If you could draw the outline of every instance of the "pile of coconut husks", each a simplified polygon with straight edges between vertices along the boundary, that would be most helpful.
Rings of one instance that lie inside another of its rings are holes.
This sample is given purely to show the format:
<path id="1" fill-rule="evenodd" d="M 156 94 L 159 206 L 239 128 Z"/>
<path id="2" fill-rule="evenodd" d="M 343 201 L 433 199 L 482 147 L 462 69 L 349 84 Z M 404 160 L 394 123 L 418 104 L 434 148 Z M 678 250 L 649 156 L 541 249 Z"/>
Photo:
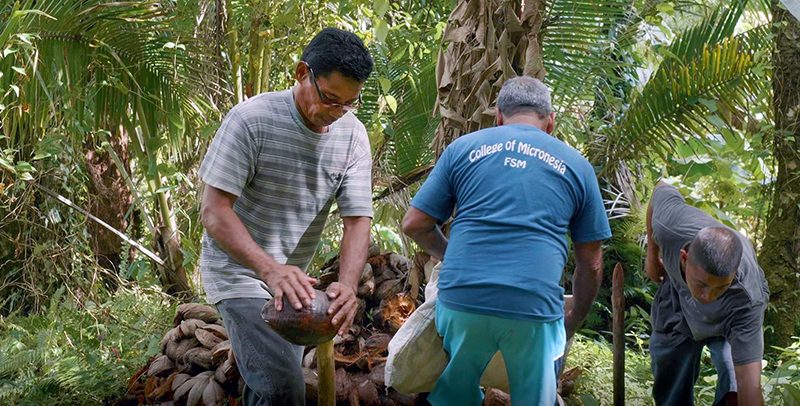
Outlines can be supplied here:
<path id="1" fill-rule="evenodd" d="M 384 385 L 384 367 L 389 341 L 409 316 L 424 300 L 424 288 L 435 264 L 426 254 L 417 253 L 412 260 L 395 253 L 381 253 L 373 244 L 359 284 L 358 294 L 359 306 L 353 325 L 344 337 L 336 336 L 334 342 L 336 404 L 347 405 L 404 405 L 427 404 L 423 395 L 402 394 Z M 178 306 L 173 328 L 168 331 L 161 342 L 161 352 L 129 379 L 127 394 L 116 404 L 207 405 L 237 405 L 243 384 L 236 368 L 236 360 L 231 350 L 227 334 L 215 309 L 206 305 L 191 303 Z M 307 347 L 302 363 L 306 387 L 307 404 L 316 405 L 319 385 L 316 370 L 316 347 Z M 323 290 L 338 278 L 339 258 L 333 258 L 322 267 L 317 288 Z M 491 388 L 485 403 L 494 405 L 507 404 L 508 395 Z"/>
<path id="2" fill-rule="evenodd" d="M 423 300 L 424 285 L 434 265 L 426 255 L 417 255 L 415 262 L 397 253 L 382 253 L 373 245 L 359 285 L 358 294 L 359 307 L 352 327 L 344 337 L 337 336 L 334 340 L 337 403 L 356 405 L 414 405 L 418 396 L 401 394 L 384 386 L 384 366 L 388 344 L 396 331 Z M 208 405 L 237 404 L 243 384 L 236 368 L 236 361 L 219 315 L 212 306 L 194 303 L 178 305 L 173 326 L 161 340 L 161 352 L 152 358 L 129 379 L 127 393 L 115 404 Z M 308 404 L 316 404 L 318 389 L 315 348 L 307 347 L 303 361 Z M 333 258 L 322 267 L 317 288 L 324 290 L 331 283 L 338 280 L 339 258 Z"/>

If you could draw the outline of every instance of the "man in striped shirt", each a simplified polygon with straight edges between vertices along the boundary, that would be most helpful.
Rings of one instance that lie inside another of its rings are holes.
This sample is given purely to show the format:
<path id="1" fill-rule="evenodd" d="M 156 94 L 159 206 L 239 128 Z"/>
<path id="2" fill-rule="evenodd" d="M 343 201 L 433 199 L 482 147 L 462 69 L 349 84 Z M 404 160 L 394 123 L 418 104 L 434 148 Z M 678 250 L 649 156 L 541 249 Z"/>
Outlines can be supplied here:
<path id="1" fill-rule="evenodd" d="M 223 121 L 201 165 L 200 176 L 205 184 L 200 217 L 205 228 L 200 266 L 208 302 L 217 305 L 230 336 L 238 367 L 245 382 L 243 400 L 246 405 L 274 404 L 305 405 L 305 389 L 301 366 L 303 347 L 286 342 L 261 319 L 260 312 L 271 290 L 277 300 L 278 311 L 283 299 L 297 310 L 311 304 L 315 280 L 306 274 L 334 199 L 344 224 L 339 281 L 330 285 L 326 293 L 332 300 L 330 311 L 341 335 L 347 333 L 357 308 L 356 289 L 366 260 L 371 216 L 371 160 L 369 142 L 365 128 L 352 112 L 358 106 L 363 85 L 373 68 L 373 61 L 361 40 L 350 32 L 328 28 L 319 33 L 306 47 L 295 69 L 296 85 L 290 90 L 260 94 L 234 107 Z"/>

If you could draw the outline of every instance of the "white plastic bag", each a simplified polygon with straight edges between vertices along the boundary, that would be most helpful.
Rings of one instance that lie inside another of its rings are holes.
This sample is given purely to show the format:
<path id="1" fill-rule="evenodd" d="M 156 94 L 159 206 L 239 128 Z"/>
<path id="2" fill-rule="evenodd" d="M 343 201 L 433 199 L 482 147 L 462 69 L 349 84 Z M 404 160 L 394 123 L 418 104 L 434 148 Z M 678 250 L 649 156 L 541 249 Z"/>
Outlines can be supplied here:
<path id="1" fill-rule="evenodd" d="M 385 367 L 385 385 L 403 393 L 413 393 L 430 392 L 447 364 L 448 357 L 443 347 L 443 342 L 436 329 L 435 322 L 435 305 L 438 292 L 438 276 L 441 263 L 435 266 L 425 289 L 425 302 L 415 310 L 390 341 L 388 348 L 388 355 Z M 494 354 L 481 379 L 481 386 L 496 388 L 508 392 L 509 388 L 506 369 L 501 353 Z"/>

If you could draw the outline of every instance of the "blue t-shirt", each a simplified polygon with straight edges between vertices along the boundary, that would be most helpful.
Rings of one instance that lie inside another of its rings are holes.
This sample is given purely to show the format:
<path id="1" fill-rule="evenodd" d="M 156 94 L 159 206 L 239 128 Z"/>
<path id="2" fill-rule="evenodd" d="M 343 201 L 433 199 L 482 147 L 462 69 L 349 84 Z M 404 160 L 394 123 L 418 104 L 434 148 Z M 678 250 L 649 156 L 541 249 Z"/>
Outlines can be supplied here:
<path id="1" fill-rule="evenodd" d="M 563 318 L 563 291 L 560 281 L 567 257 L 567 231 L 574 242 L 587 242 L 608 239 L 611 234 L 595 174 L 589 162 L 571 147 L 533 126 L 516 124 L 485 129 L 460 137 L 447 147 L 430 175 L 412 201 L 412 206 L 444 223 L 457 208 L 451 228 L 449 241 L 438 282 L 438 299 L 451 309 L 494 315 L 508 318 L 551 321 Z"/>

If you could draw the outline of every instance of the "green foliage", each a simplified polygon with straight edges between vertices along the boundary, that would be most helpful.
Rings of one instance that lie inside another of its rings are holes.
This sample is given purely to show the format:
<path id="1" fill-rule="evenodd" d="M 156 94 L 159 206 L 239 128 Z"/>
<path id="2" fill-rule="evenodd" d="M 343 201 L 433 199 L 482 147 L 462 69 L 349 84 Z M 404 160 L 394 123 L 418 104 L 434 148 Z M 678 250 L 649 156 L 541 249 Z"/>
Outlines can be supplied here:
<path id="1" fill-rule="evenodd" d="M 582 372 L 576 383 L 573 393 L 567 400 L 568 405 L 611 405 L 613 398 L 612 383 L 613 373 L 612 352 L 609 342 L 593 340 L 577 335 L 576 339 L 569 351 L 566 368 L 579 367 Z M 628 404 L 643 405 L 652 403 L 652 397 L 650 391 L 653 383 L 649 363 L 649 355 L 638 352 L 627 350 L 625 358 L 625 399 Z"/>
<path id="2" fill-rule="evenodd" d="M 604 340 L 596 341 L 577 335 L 569 353 L 566 368 L 578 367 L 582 372 L 570 397 L 566 399 L 568 405 L 613 405 L 613 367 L 610 343 Z M 800 391 L 800 338 L 796 338 L 790 347 L 780 350 L 773 364 L 767 364 L 762 374 L 762 385 L 766 404 L 791 406 L 798 404 Z M 651 390 L 653 383 L 649 354 L 641 349 L 627 350 L 625 356 L 625 399 L 627 404 L 642 405 L 652 404 Z M 702 357 L 701 372 L 695 387 L 695 400 L 697 404 L 713 404 L 716 381 L 715 371 L 710 360 L 710 354 L 706 348 Z"/>
<path id="3" fill-rule="evenodd" d="M 45 313 L 36 316 L 0 318 L 0 404 L 37 405 L 45 404 L 60 405 L 86 405 L 107 403 L 123 393 L 128 378 L 152 356 L 159 351 L 159 341 L 174 315 L 175 302 L 162 294 L 154 291 L 122 288 L 105 303 L 88 302 L 80 303 L 64 298 L 62 288 L 51 300 Z"/>

